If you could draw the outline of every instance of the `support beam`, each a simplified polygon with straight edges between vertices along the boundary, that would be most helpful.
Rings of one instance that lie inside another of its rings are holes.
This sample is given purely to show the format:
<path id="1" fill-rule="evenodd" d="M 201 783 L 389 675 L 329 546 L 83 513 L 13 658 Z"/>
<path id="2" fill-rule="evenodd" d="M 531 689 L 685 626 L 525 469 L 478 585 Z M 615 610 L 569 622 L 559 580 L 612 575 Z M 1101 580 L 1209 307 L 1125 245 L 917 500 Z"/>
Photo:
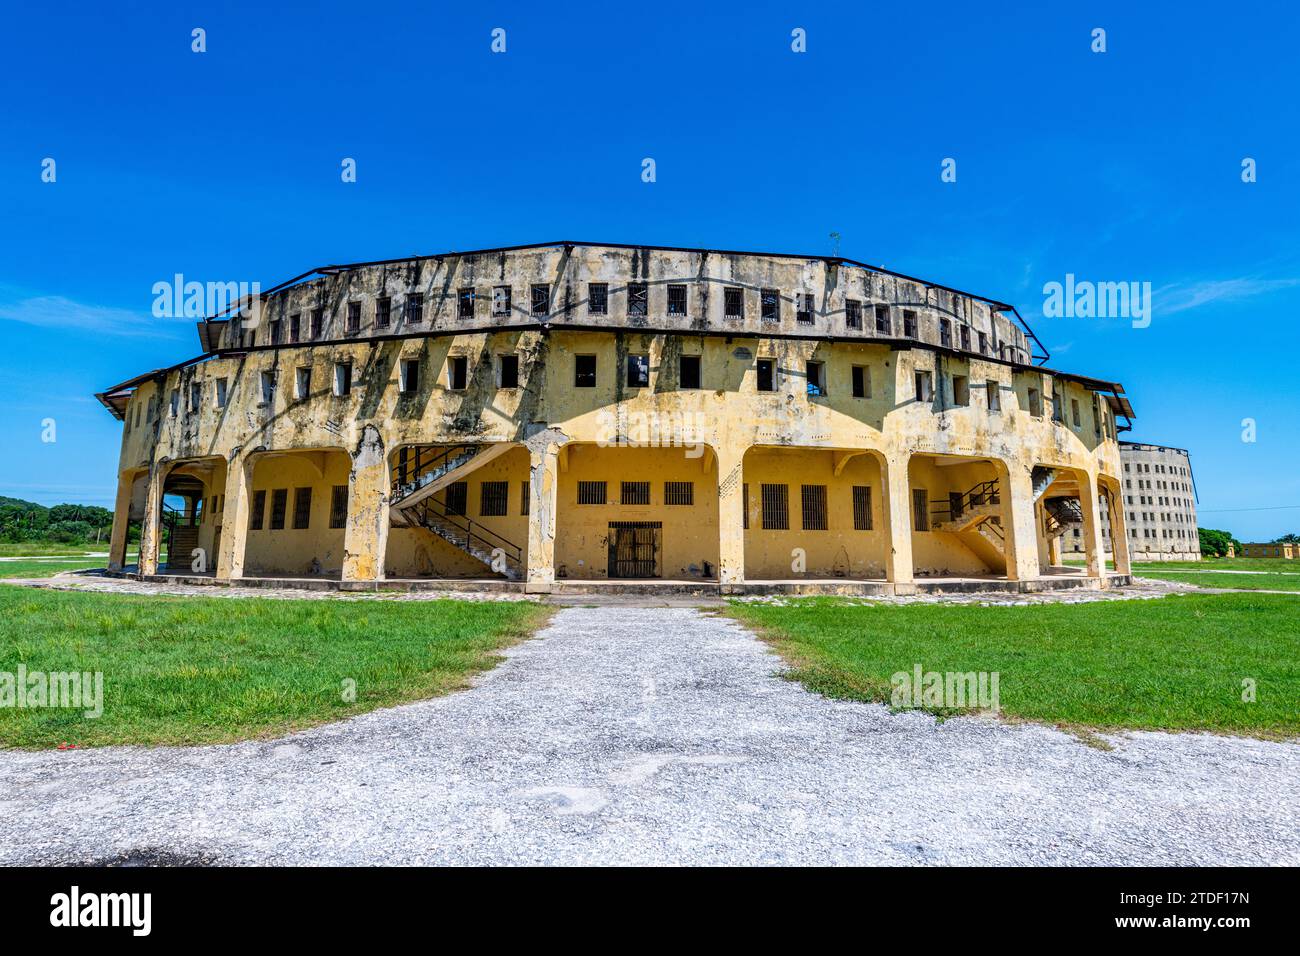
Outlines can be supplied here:
<path id="1" fill-rule="evenodd" d="M 896 595 L 915 592 L 912 544 L 911 491 L 909 469 L 910 455 L 904 454 L 887 456 L 882 473 L 885 485 L 885 493 L 882 497 L 885 524 L 889 533 L 888 549 L 886 553 L 886 580 L 893 584 Z"/>
<path id="2" fill-rule="evenodd" d="M 526 593 L 550 593 L 553 589 L 555 578 L 555 541 L 559 475 L 563 446 L 553 442 L 547 442 L 537 447 L 530 446 L 529 509 L 527 552 L 527 576 L 525 588 Z"/>
<path id="3" fill-rule="evenodd" d="M 721 585 L 739 585 L 745 582 L 743 464 L 746 448 L 724 448 L 718 452 L 719 560 L 718 578 Z"/>
<path id="4" fill-rule="evenodd" d="M 1097 485 L 1095 476 L 1078 469 L 1079 499 L 1083 514 L 1083 538 L 1087 561 L 1087 576 L 1098 578 L 1103 589 L 1109 584 L 1105 571 L 1104 555 L 1102 547 L 1100 529 L 1100 512 Z"/>
<path id="5" fill-rule="evenodd" d="M 1121 574 L 1132 574 L 1128 532 L 1121 494 L 1116 488 L 1106 486 L 1111 544 L 1115 571 Z"/>
<path id="6" fill-rule="evenodd" d="M 235 449 L 227 462 L 220 540 L 216 542 L 216 580 L 228 582 L 242 578 L 250 518 L 252 494 L 252 477 L 256 458 L 251 455 L 240 455 L 240 449 Z"/>
<path id="7" fill-rule="evenodd" d="M 126 472 L 119 475 L 110 542 L 110 548 L 107 569 L 112 572 L 121 572 L 126 559 L 130 513 L 130 509 L 136 477 L 135 472 Z"/>
<path id="8" fill-rule="evenodd" d="M 1041 575 L 1039 540 L 1040 510 L 1035 502 L 1031 469 L 1017 464 L 1008 464 L 1006 486 L 1002 500 L 1007 552 L 1007 580 L 1018 581 L 1033 580 Z"/>
<path id="9" fill-rule="evenodd" d="M 171 469 L 170 462 L 155 462 L 150 470 L 141 532 L 139 570 L 140 576 L 157 574 L 162 530 L 162 518 L 163 490 L 166 479 Z"/>
<path id="10" fill-rule="evenodd" d="M 382 438 L 376 426 L 365 425 L 356 450 L 352 454 L 352 465 L 349 475 L 348 510 L 344 533 L 344 551 L 341 577 L 343 582 L 376 581 L 384 579 L 384 567 L 390 521 L 389 510 L 390 477 Z"/>

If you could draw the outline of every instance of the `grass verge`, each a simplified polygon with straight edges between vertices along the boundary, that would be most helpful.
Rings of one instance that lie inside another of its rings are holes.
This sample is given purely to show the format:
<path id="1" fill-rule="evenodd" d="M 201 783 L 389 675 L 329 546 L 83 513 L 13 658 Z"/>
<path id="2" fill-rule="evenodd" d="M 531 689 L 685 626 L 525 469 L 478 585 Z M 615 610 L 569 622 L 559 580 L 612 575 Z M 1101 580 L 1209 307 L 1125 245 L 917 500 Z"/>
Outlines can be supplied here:
<path id="1" fill-rule="evenodd" d="M 1300 591 L 1300 574 L 1270 573 L 1253 574 L 1181 572 L 1166 570 L 1142 570 L 1134 570 L 1136 577 L 1168 581 L 1202 587 L 1252 591 L 1263 590 Z"/>
<path id="2" fill-rule="evenodd" d="M 273 736 L 379 708 L 436 696 L 466 687 L 475 675 L 496 665 L 501 650 L 527 636 L 547 618 L 549 609 L 531 602 L 374 601 L 178 598 L 57 592 L 0 585 L 0 671 L 15 675 L 20 662 L 30 671 L 99 671 L 103 673 L 103 715 L 85 719 L 82 709 L 0 707 L 0 746 L 38 748 L 70 743 L 80 746 L 119 744 L 198 744 Z M 346 697 L 347 680 L 355 682 L 355 700 Z"/>
<path id="3" fill-rule="evenodd" d="M 1163 599 L 1021 606 L 935 605 L 886 606 L 821 597 L 779 604 L 731 602 L 728 613 L 759 631 L 791 666 L 789 677 L 826 696 L 890 703 L 892 674 L 909 671 L 919 662 L 927 672 L 999 672 L 1001 715 L 1075 729 L 1208 731 L 1273 738 L 1300 735 L 1300 607 L 1290 595 L 1177 595 Z M 1243 680 L 1254 681 L 1256 701 L 1243 702 Z M 952 711 L 926 708 L 941 715 Z"/>
<path id="4" fill-rule="evenodd" d="M 74 559 L 52 558 L 53 559 L 12 560 L 0 562 L 0 578 L 28 578 L 49 577 L 60 572 L 105 566 L 103 559 L 90 558 Z"/>

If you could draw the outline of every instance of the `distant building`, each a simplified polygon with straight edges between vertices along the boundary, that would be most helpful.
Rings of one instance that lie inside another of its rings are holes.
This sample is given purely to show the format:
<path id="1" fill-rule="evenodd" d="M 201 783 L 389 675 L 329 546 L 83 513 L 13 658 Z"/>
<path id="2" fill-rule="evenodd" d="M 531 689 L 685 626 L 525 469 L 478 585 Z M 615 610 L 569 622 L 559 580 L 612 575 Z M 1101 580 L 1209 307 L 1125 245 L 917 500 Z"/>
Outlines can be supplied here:
<path id="1" fill-rule="evenodd" d="M 1125 525 L 1128 529 L 1131 561 L 1196 561 L 1201 559 L 1195 503 L 1195 486 L 1188 452 L 1184 449 L 1151 444 L 1119 441 Z M 1075 528 L 1062 539 L 1062 550 L 1065 555 L 1082 555 L 1084 548 L 1080 530 Z M 1108 553 L 1112 551 L 1109 511 L 1102 507 L 1102 533 L 1104 550 Z M 1280 545 L 1245 545 L 1247 549 L 1285 547 Z"/>
<path id="2" fill-rule="evenodd" d="M 1300 556 L 1300 545 L 1276 542 L 1274 543 L 1249 543 L 1243 544 L 1243 557 L 1260 558 L 1275 558 L 1294 559 Z"/>

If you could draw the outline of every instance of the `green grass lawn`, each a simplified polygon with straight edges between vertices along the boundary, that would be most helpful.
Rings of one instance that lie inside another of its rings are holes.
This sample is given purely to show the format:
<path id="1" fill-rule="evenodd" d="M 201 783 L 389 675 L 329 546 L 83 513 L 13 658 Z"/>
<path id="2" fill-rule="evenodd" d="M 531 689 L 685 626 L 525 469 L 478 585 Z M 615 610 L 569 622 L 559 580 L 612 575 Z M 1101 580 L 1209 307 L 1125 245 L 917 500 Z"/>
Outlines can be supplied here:
<path id="1" fill-rule="evenodd" d="M 1300 561 L 1280 558 L 1208 558 L 1200 561 L 1184 562 L 1133 562 L 1134 569 L 1151 570 L 1185 568 L 1205 571 L 1224 570 L 1269 571 L 1300 573 Z"/>
<path id="2" fill-rule="evenodd" d="M 791 677 L 828 696 L 889 703 L 892 675 L 920 663 L 926 671 L 998 671 L 1002 715 L 1074 728 L 1200 730 L 1269 737 L 1292 737 L 1300 733 L 1300 603 L 1288 595 L 1179 595 L 1163 599 L 1021 606 L 934 605 L 874 606 L 829 598 L 798 600 L 785 605 L 733 602 L 728 613 L 757 628 L 792 667 Z M 1244 678 L 1255 680 L 1257 702 L 1242 702 Z"/>
<path id="3" fill-rule="evenodd" d="M 88 553 L 101 553 L 110 550 L 107 540 L 101 545 L 81 545 L 36 541 L 29 542 L 0 542 L 0 557 L 35 556 L 70 555 L 80 555 Z"/>
<path id="4" fill-rule="evenodd" d="M 93 720 L 72 709 L 0 707 L 0 746 L 39 748 L 68 743 L 84 746 L 115 744 L 192 744 L 271 736 L 383 707 L 440 695 L 466 686 L 473 676 L 496 665 L 499 651 L 523 638 L 544 621 L 548 609 L 529 602 L 374 601 L 178 598 L 57 592 L 0 586 L 0 672 L 16 673 L 19 662 L 30 670 L 103 672 L 103 715 Z M 355 681 L 355 701 L 345 699 L 345 681 Z"/>
<path id="5" fill-rule="evenodd" d="M 1200 587 L 1242 590 L 1275 590 L 1300 591 L 1300 572 L 1289 574 L 1275 572 L 1260 574 L 1178 572 L 1167 568 L 1151 569 L 1135 569 L 1134 574 L 1139 577 L 1183 583 Z"/>
<path id="6" fill-rule="evenodd" d="M 61 559 L 53 559 L 0 561 L 0 578 L 25 578 L 48 577 L 63 571 L 91 568 L 101 568 L 105 566 L 105 559 L 99 558 Z"/>

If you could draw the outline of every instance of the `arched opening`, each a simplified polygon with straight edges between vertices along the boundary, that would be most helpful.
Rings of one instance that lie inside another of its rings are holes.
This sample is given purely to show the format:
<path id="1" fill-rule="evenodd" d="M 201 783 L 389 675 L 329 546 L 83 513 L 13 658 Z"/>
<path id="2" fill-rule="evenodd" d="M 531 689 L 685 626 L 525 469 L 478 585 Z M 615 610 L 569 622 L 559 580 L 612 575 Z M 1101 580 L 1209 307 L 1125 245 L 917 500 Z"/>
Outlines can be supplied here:
<path id="1" fill-rule="evenodd" d="M 255 453 L 249 461 L 248 522 L 243 559 L 243 577 L 308 577 L 339 578 L 342 570 L 351 463 L 351 456 L 341 448 L 314 449 Z"/>
<path id="2" fill-rule="evenodd" d="M 940 454 L 913 454 L 909 462 L 909 501 L 911 512 L 913 571 L 917 577 L 939 577 L 1008 579 L 1009 486 L 1006 467 L 993 459 Z"/>
<path id="3" fill-rule="evenodd" d="M 1093 531 L 1099 543 L 1101 572 L 1114 569 L 1110 524 L 1111 498 L 1083 469 L 1041 464 L 1033 469 L 1036 500 L 1036 520 L 1039 536 L 1040 562 L 1050 575 L 1086 575 L 1088 571 L 1088 547 L 1089 525 L 1096 514 L 1097 526 Z M 1094 493 L 1098 498 L 1095 512 L 1089 505 L 1089 499 Z M 1123 529 L 1122 516 L 1117 516 L 1118 525 Z"/>

